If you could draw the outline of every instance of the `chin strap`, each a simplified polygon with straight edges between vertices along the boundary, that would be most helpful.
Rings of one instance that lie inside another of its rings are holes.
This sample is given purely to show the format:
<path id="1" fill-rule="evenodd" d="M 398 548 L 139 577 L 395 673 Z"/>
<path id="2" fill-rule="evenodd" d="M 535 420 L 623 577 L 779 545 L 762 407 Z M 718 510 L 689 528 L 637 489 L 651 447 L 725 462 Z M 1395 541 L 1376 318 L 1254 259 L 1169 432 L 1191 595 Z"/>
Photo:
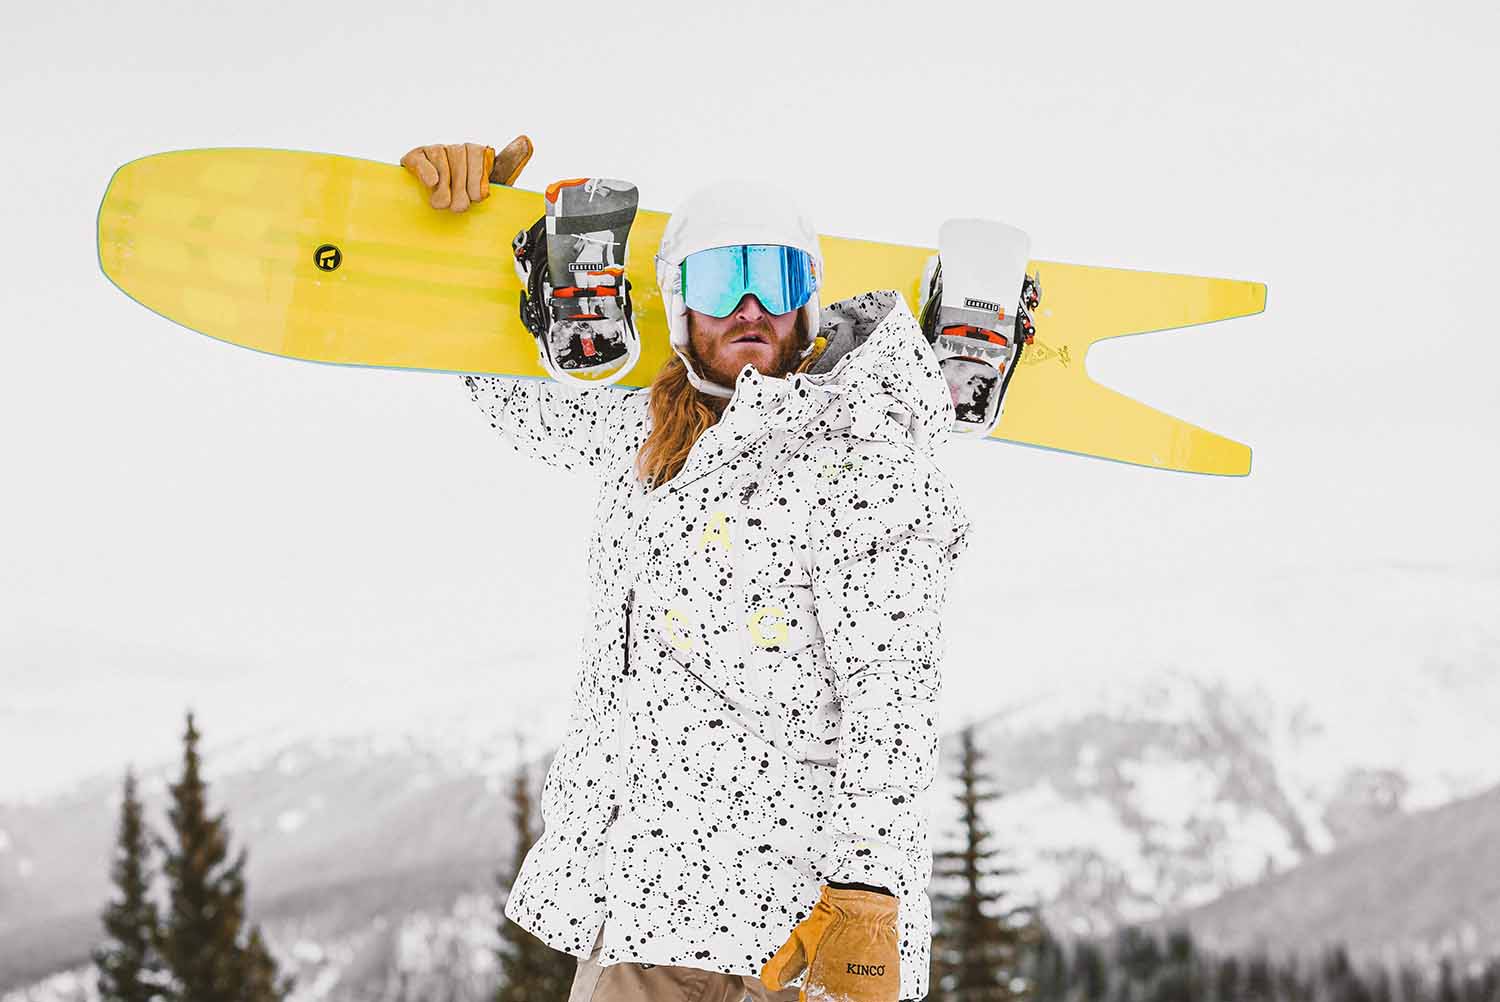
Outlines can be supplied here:
<path id="1" fill-rule="evenodd" d="M 687 353 L 674 347 L 674 351 L 682 361 L 690 384 L 702 393 L 727 399 L 733 397 L 733 390 L 699 375 Z M 827 348 L 827 340 L 820 335 L 804 350 L 801 361 L 793 372 L 800 373 L 807 372 Z"/>
<path id="2" fill-rule="evenodd" d="M 703 376 L 698 372 L 688 350 L 678 348 L 674 343 L 673 351 L 683 363 L 686 375 L 691 385 L 701 393 L 726 399 L 732 398 L 735 390 L 731 387 L 726 387 Z M 827 347 L 827 340 L 821 336 L 815 336 L 802 352 L 801 360 L 793 372 L 806 372 L 822 354 Z M 678 322 L 685 324 L 685 315 Z"/>
<path id="3" fill-rule="evenodd" d="M 727 399 L 733 397 L 733 390 L 725 387 L 702 376 L 697 372 L 693 362 L 688 353 L 674 347 L 674 352 L 683 363 L 686 375 L 691 385 L 701 393 Z"/>

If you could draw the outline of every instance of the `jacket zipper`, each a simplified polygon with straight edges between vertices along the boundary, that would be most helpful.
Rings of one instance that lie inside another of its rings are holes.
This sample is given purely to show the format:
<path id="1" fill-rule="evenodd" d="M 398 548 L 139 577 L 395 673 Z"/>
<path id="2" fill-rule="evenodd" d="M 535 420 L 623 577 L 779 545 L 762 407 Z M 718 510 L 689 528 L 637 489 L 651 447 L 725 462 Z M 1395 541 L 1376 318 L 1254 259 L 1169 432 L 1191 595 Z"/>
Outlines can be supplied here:
<path id="1" fill-rule="evenodd" d="M 627 677 L 630 673 L 630 621 L 634 595 L 633 586 L 627 593 L 624 603 L 624 620 L 623 673 Z"/>
<path id="2" fill-rule="evenodd" d="M 623 651 L 623 663 L 622 676 L 628 677 L 630 673 L 630 624 L 634 595 L 633 587 L 628 590 L 623 606 L 624 620 Z M 611 824 L 618 818 L 620 811 L 620 803 L 618 798 L 612 808 L 607 824 Z M 622 781 L 624 764 L 623 750 L 617 744 L 617 755 Z"/>

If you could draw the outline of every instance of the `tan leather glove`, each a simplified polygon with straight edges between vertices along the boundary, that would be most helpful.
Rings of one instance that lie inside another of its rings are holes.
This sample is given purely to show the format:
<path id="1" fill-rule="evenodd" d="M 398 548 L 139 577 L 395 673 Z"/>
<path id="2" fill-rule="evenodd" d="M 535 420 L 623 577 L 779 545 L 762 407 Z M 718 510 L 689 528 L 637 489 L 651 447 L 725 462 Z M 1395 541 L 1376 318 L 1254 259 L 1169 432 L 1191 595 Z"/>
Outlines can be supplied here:
<path id="1" fill-rule="evenodd" d="M 460 212 L 488 197 L 490 184 L 511 185 L 532 155 L 534 148 L 529 138 L 521 134 L 497 154 L 493 148 L 472 143 L 418 146 L 401 158 L 401 164 L 429 190 L 429 203 L 434 208 Z"/>
<path id="2" fill-rule="evenodd" d="M 897 1002 L 900 988 L 899 941 L 897 930 L 898 898 L 873 891 L 840 889 L 824 886 L 811 914 L 793 929 L 790 938 L 762 968 L 760 978 L 770 992 L 780 991 L 805 968 L 808 972 L 799 995 L 800 1002 Z"/>

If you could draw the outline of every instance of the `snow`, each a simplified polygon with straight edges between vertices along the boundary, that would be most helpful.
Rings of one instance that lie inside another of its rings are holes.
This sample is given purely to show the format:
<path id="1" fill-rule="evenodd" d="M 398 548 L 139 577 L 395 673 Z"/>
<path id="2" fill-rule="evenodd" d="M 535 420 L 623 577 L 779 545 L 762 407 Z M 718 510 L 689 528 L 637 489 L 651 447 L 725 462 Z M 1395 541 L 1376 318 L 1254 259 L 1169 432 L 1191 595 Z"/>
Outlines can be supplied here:
<path id="1" fill-rule="evenodd" d="M 306 821 L 308 816 L 306 812 L 299 810 L 293 809 L 280 812 L 276 820 L 276 826 L 279 831 L 285 834 L 293 833 L 302 828 Z"/>
<path id="2" fill-rule="evenodd" d="M 1120 771 L 1133 785 L 1132 805 L 1150 819 L 1153 839 L 1169 848 L 1186 850 L 1191 847 L 1190 826 L 1201 814 L 1205 806 L 1213 804 L 1218 793 L 1218 783 L 1212 772 L 1200 762 L 1168 759 L 1162 749 L 1152 748 L 1143 761 L 1121 762 Z"/>
<path id="3" fill-rule="evenodd" d="M 39 1002 L 44 999 L 53 1002 L 95 1002 L 99 997 L 93 965 L 86 965 L 53 974 L 30 986 L 17 989 L 0 996 L 0 1002 Z"/>
<path id="4" fill-rule="evenodd" d="M 1153 868 L 1141 853 L 1139 834 L 1127 827 L 1112 806 L 1101 798 L 1070 799 L 1046 780 L 1010 794 L 999 800 L 989 819 L 1001 845 L 1015 847 L 1024 894 L 1050 899 L 1059 892 L 1068 874 L 1054 861 L 1060 851 L 1086 848 L 1111 861 L 1132 876 L 1132 886 L 1149 887 Z"/>
<path id="5" fill-rule="evenodd" d="M 318 970 L 304 983 L 299 980 L 288 1002 L 304 1002 L 304 1000 L 320 1000 L 328 998 L 342 977 L 343 971 L 341 966 L 329 965 Z"/>
<path id="6" fill-rule="evenodd" d="M 487 971 L 494 968 L 497 939 L 495 929 L 497 918 L 493 901 L 485 895 L 460 895 L 449 912 L 441 914 L 425 911 L 414 912 L 403 918 L 396 934 L 395 952 L 398 969 L 415 974 L 430 974 L 453 962 L 455 957 L 465 958 L 471 971 Z"/>
<path id="7" fill-rule="evenodd" d="M 1226 830 L 1236 835 L 1217 848 L 1230 886 L 1244 886 L 1265 877 L 1268 861 L 1278 871 L 1294 865 L 1302 860 L 1285 828 L 1276 820 L 1263 811 L 1234 811 L 1232 818 L 1226 822 Z"/>

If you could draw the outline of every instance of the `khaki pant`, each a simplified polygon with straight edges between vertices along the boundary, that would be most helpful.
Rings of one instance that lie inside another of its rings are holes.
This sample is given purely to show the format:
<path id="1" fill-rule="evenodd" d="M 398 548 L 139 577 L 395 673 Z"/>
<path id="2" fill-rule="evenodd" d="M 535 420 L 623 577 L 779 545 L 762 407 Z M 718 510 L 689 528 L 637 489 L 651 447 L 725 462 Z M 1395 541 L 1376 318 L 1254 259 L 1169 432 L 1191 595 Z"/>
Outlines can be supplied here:
<path id="1" fill-rule="evenodd" d="M 602 928 L 589 958 L 579 961 L 568 1002 L 741 1002 L 748 996 L 755 1002 L 797 1002 L 799 989 L 792 987 L 773 993 L 768 991 L 758 977 L 726 974 L 689 967 L 624 963 L 602 966 L 598 963 L 603 934 Z"/>

